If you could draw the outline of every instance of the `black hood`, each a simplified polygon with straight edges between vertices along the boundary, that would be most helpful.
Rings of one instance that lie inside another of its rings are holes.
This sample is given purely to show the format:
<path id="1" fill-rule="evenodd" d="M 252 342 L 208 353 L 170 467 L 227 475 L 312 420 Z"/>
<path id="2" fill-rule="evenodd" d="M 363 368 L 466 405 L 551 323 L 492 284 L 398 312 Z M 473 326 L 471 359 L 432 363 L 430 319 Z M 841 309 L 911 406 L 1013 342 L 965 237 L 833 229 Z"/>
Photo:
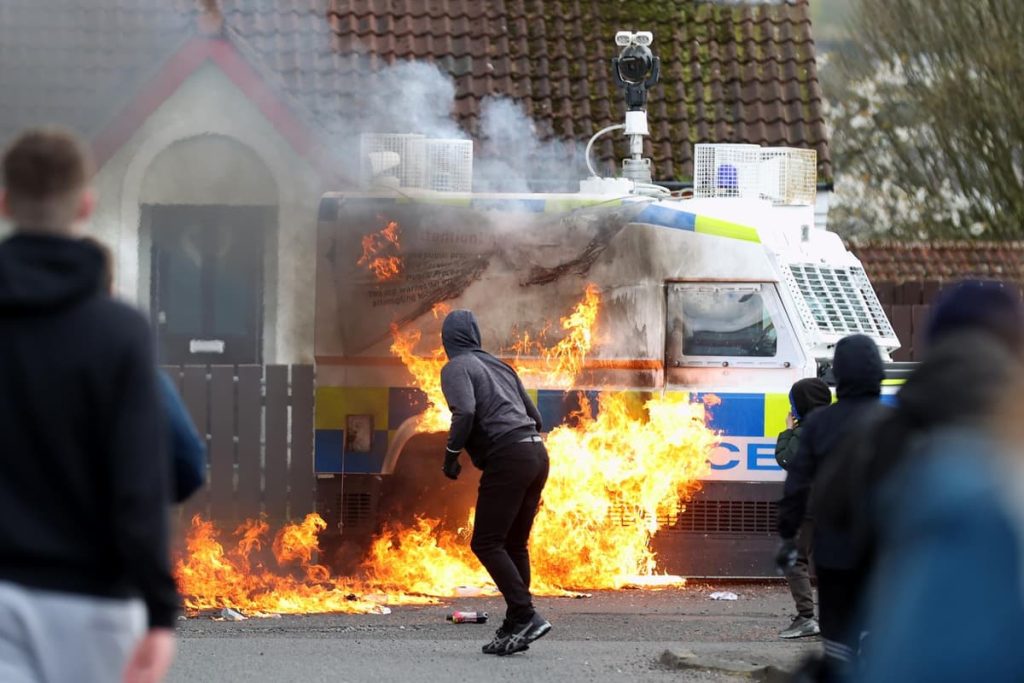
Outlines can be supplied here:
<path id="1" fill-rule="evenodd" d="M 1019 362 L 998 337 L 973 331 L 945 336 L 928 351 L 924 359 L 911 375 L 897 395 L 899 412 L 909 424 L 919 428 L 941 425 L 962 424 L 991 417 L 1011 380 Z"/>
<path id="2" fill-rule="evenodd" d="M 831 403 L 832 397 L 830 389 L 822 380 L 815 378 L 806 378 L 796 382 L 791 388 L 789 396 L 792 410 L 795 417 L 799 420 L 803 420 L 816 408 L 826 406 Z"/>
<path id="3" fill-rule="evenodd" d="M 883 363 L 875 342 L 866 335 L 850 335 L 840 340 L 835 348 L 832 371 L 836 381 L 836 393 L 838 398 L 873 397 L 879 396 L 881 392 L 881 383 L 884 377 Z"/>
<path id="4" fill-rule="evenodd" d="M 482 350 L 480 330 L 474 315 L 470 310 L 461 309 L 453 311 L 446 316 L 442 326 L 442 339 L 443 345 L 449 359 L 468 353 Z"/>
<path id="5" fill-rule="evenodd" d="M 103 267 L 103 256 L 98 247 L 76 239 L 49 235 L 16 234 L 0 244 L 0 313 L 42 312 L 61 308 L 100 292 Z"/>

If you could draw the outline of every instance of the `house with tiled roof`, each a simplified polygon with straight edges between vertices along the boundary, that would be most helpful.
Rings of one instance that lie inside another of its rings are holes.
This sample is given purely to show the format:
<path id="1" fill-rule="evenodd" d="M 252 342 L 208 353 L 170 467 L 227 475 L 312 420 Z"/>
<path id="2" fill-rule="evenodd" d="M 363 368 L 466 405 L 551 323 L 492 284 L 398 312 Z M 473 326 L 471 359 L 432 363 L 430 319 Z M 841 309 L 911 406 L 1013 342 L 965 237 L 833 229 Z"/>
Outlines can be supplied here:
<path id="1" fill-rule="evenodd" d="M 695 142 L 741 142 L 814 148 L 818 152 L 819 180 L 830 181 L 832 173 L 806 0 L 764 3 L 655 0 L 142 0 L 4 0 L 0 8 L 0 143 L 30 124 L 57 123 L 73 127 L 92 144 L 98 166 L 96 232 L 117 253 L 117 292 L 151 312 L 164 363 L 294 363 L 312 360 L 314 240 L 317 202 L 324 191 L 352 182 L 346 165 L 365 120 L 366 102 L 381 68 L 412 59 L 434 65 L 451 80 L 445 114 L 476 142 L 479 155 L 492 153 L 480 117 L 488 97 L 506 97 L 524 110 L 539 138 L 581 143 L 599 129 L 622 120 L 625 106 L 609 72 L 617 29 L 652 29 L 663 75 L 648 103 L 651 133 L 647 147 L 656 180 L 686 182 L 692 178 Z M 595 148 L 599 162 L 610 171 L 624 154 L 623 143 L 604 137 Z"/>

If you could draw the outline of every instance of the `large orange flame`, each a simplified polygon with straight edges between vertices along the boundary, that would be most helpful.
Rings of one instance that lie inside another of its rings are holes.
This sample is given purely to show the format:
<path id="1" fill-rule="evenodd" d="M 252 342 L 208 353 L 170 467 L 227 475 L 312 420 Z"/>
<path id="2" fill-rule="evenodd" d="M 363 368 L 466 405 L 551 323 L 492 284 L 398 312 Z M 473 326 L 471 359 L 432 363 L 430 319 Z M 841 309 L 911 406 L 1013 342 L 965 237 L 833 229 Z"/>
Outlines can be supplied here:
<path id="1" fill-rule="evenodd" d="M 675 522 L 680 500 L 698 486 L 698 478 L 707 472 L 708 456 L 717 443 L 717 435 L 706 426 L 704 403 L 691 403 L 685 393 L 643 398 L 638 393 L 603 393 L 598 397 L 599 411 L 595 418 L 583 396 L 575 424 L 556 428 L 546 438 L 552 467 L 531 539 L 534 589 L 543 594 L 559 594 L 568 589 L 618 588 L 628 584 L 650 584 L 656 577 L 656 560 L 649 540 L 664 524 Z M 442 531 L 436 521 L 422 519 L 412 528 L 390 528 L 377 540 L 367 566 L 386 587 L 415 586 L 419 592 L 449 596 L 452 585 L 487 582 L 486 575 L 467 547 L 468 529 L 459 537 Z M 527 383 L 573 387 L 593 343 L 601 296 L 594 285 L 588 285 L 581 301 L 559 324 L 566 335 L 552 347 L 544 345 L 547 329 L 534 336 L 523 333 L 512 346 L 514 366 Z M 432 406 L 420 422 L 419 431 L 445 431 L 451 422 L 440 390 L 439 373 L 446 359 L 440 347 L 424 358 L 413 352 L 421 336 L 417 329 L 403 333 L 395 328 L 392 350 L 401 358 Z M 670 578 L 653 583 L 673 583 Z"/>
<path id="2" fill-rule="evenodd" d="M 675 522 L 680 500 L 696 488 L 698 478 L 707 472 L 707 456 L 717 443 L 717 436 L 705 426 L 705 411 L 702 403 L 691 403 L 683 393 L 644 399 L 633 393 L 601 393 L 597 417 L 592 417 L 585 398 L 575 424 L 556 427 L 546 440 L 552 466 L 530 540 L 534 593 L 559 596 L 568 590 L 615 589 L 628 585 L 669 585 L 683 582 L 674 576 L 657 579 L 656 557 L 650 547 L 651 538 L 662 526 Z M 448 596 L 457 585 L 487 586 L 491 581 L 468 549 L 469 527 L 457 535 L 443 531 L 435 520 L 421 520 L 412 528 L 392 527 L 376 540 L 367 564 L 375 580 L 388 590 L 409 590 L 430 595 Z"/>
<path id="3" fill-rule="evenodd" d="M 417 328 L 403 332 L 395 324 L 391 328 L 393 342 L 390 348 L 391 352 L 399 357 L 413 377 L 415 385 L 427 395 L 427 408 L 421 415 L 418 430 L 425 432 L 438 432 L 448 430 L 452 416 L 442 393 L 440 379 L 440 370 L 448 359 L 442 346 L 436 347 L 428 357 L 416 356 L 415 349 L 423 335 Z"/>
<path id="4" fill-rule="evenodd" d="M 548 332 L 544 329 L 536 339 L 526 332 L 508 348 L 514 355 L 512 363 L 526 383 L 572 387 L 593 344 L 594 327 L 600 305 L 600 295 L 595 285 L 589 284 L 583 297 L 570 314 L 560 320 L 560 326 L 565 332 L 564 337 L 550 348 L 542 343 Z M 399 358 L 413 377 L 415 385 L 426 394 L 427 409 L 421 416 L 418 428 L 420 432 L 445 432 L 450 425 L 451 415 L 441 390 L 440 370 L 448 360 L 443 348 L 438 346 L 427 356 L 418 356 L 415 350 L 422 337 L 421 331 L 414 328 L 404 331 L 396 325 L 391 325 L 393 342 L 389 350 Z M 434 318 L 440 318 L 452 310 L 447 304 L 439 303 L 432 308 Z"/>
<path id="5" fill-rule="evenodd" d="M 594 344 L 594 328 L 600 306 L 600 294 L 595 284 L 588 284 L 583 297 L 570 314 L 559 321 L 564 337 L 550 348 L 545 342 L 548 332 L 546 327 L 534 339 L 526 332 L 509 348 L 516 354 L 513 363 L 525 383 L 567 387 L 573 387 L 581 371 L 586 357 Z M 535 362 L 529 356 L 539 357 L 540 363 Z"/>
<path id="6" fill-rule="evenodd" d="M 363 253 L 357 261 L 357 265 L 366 267 L 380 282 L 392 280 L 401 274 L 403 267 L 403 261 L 400 255 L 399 227 L 397 222 L 391 220 L 382 230 L 363 236 L 361 241 Z"/>
<path id="7" fill-rule="evenodd" d="M 226 550 L 213 523 L 194 517 L 187 541 L 187 554 L 177 563 L 176 572 L 180 589 L 185 598 L 185 607 L 192 610 L 218 609 L 228 607 L 244 611 L 249 614 L 339 612 L 364 613 L 381 611 L 383 604 L 429 604 L 437 600 L 421 596 L 383 593 L 365 584 L 331 577 L 328 568 L 311 561 L 318 549 L 317 536 L 327 525 L 317 514 L 309 514 L 301 524 L 289 525 L 278 532 L 272 544 L 275 566 L 266 566 L 260 556 L 269 527 L 263 520 L 248 520 L 235 531 L 235 545 Z"/>
<path id="8" fill-rule="evenodd" d="M 677 577 L 658 576 L 656 557 L 649 546 L 652 536 L 680 512 L 680 500 L 697 487 L 718 436 L 706 426 L 705 403 L 691 402 L 686 394 L 646 395 L 633 392 L 606 392 L 599 396 L 596 417 L 583 394 L 571 424 L 556 427 L 545 439 L 552 465 L 531 538 L 533 588 L 538 594 L 559 595 L 569 590 L 614 589 L 628 585 L 655 586 L 681 583 Z M 357 583 L 331 578 L 327 569 L 313 562 L 317 534 L 327 525 L 314 515 L 279 532 L 272 545 L 278 568 L 269 569 L 249 557 L 261 548 L 268 529 L 264 522 L 248 522 L 236 531 L 236 548 L 224 551 L 211 524 L 196 519 L 188 543 L 188 558 L 178 565 L 178 574 L 189 608 L 230 607 L 267 612 L 369 611 L 383 601 L 398 604 L 423 604 L 431 596 L 450 597 L 457 586 L 473 586 L 493 590 L 489 578 L 469 549 L 473 513 L 458 532 L 446 531 L 436 520 L 420 519 L 410 526 L 389 525 L 375 540 L 362 567 L 365 579 Z M 560 323 L 566 335 L 550 348 L 523 334 L 515 345 L 517 369 L 529 382 L 573 387 L 591 348 L 600 299 L 597 289 L 589 285 L 581 302 Z M 393 350 L 428 397 L 429 406 L 419 422 L 419 431 L 445 431 L 451 421 L 440 388 L 440 370 L 447 358 L 439 346 L 424 358 L 414 353 L 422 332 L 393 328 Z"/>

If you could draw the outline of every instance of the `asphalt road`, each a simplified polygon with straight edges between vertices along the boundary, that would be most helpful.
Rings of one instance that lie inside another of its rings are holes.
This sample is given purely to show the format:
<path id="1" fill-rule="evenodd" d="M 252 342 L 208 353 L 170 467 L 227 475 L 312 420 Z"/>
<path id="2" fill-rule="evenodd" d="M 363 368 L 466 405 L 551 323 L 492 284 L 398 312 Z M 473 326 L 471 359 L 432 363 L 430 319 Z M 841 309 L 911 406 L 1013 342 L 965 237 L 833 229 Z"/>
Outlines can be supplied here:
<path id="1" fill-rule="evenodd" d="M 427 607 L 396 607 L 391 615 L 314 615 L 227 622 L 198 617 L 179 622 L 179 650 L 170 681 L 304 681 L 330 681 L 334 683 L 389 680 L 404 681 L 438 680 L 521 681 L 728 681 L 741 680 L 720 671 L 673 670 L 658 661 L 666 650 L 720 660 L 792 668 L 804 655 L 821 647 L 817 640 L 781 641 L 776 633 L 788 624 L 793 605 L 783 584 L 693 585 L 678 590 L 601 592 L 585 599 L 539 598 L 536 606 L 553 623 L 553 631 L 524 654 L 501 658 L 480 654 L 480 645 L 489 640 L 497 623 L 450 625 L 443 617 L 453 609 L 486 610 L 494 617 L 502 613 L 502 604 L 498 598 L 455 599 L 443 605 Z M 736 602 L 710 600 L 709 594 L 719 588 L 739 594 Z"/>

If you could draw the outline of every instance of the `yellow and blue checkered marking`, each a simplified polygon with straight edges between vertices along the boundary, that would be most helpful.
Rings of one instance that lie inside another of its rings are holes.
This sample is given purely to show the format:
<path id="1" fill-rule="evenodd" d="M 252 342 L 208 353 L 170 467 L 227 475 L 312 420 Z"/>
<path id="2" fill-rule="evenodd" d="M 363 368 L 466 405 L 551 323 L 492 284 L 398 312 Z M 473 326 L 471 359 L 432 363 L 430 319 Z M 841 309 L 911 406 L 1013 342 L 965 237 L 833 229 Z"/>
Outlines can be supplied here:
<path id="1" fill-rule="evenodd" d="M 745 241 L 760 243 L 760 237 L 756 229 L 751 227 L 654 204 L 651 204 L 643 209 L 632 221 L 648 224 Z"/>
<path id="2" fill-rule="evenodd" d="M 422 412 L 426 406 L 426 396 L 420 389 L 401 387 L 318 387 L 316 394 L 315 468 L 318 473 L 379 473 L 394 432 L 408 419 Z M 772 439 L 785 428 L 785 417 L 789 410 L 788 395 L 783 393 L 734 393 L 712 392 L 719 402 L 708 400 L 708 425 L 725 437 L 750 437 Z M 580 392 L 588 398 L 592 416 L 598 410 L 597 391 L 528 390 L 530 395 L 538 406 L 546 431 L 566 422 L 570 415 L 580 410 Z M 370 453 L 345 452 L 345 427 L 348 415 L 370 415 L 374 421 Z M 693 401 L 705 401 L 709 393 L 693 393 Z M 638 401 L 645 399 L 650 392 L 635 392 Z"/>

